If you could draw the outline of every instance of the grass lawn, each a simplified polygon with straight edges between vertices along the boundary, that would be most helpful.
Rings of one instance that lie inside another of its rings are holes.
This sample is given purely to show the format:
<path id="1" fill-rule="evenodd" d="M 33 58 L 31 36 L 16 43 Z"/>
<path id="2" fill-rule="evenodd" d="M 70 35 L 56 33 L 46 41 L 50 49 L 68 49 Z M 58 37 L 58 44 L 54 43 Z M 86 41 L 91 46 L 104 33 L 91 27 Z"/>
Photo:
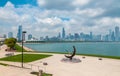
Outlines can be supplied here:
<path id="1" fill-rule="evenodd" d="M 52 74 L 43 73 L 42 76 L 52 76 Z"/>
<path id="2" fill-rule="evenodd" d="M 85 56 L 98 57 L 106 58 L 115 59 L 120 59 L 120 56 L 113 56 L 103 55 L 91 54 L 77 54 L 75 55 L 80 55 L 81 57 L 81 55 Z M 56 52 L 42 52 L 45 53 L 58 54 L 68 54 L 68 53 Z"/>
<path id="3" fill-rule="evenodd" d="M 52 76 L 52 74 L 42 73 L 42 76 Z M 38 76 L 38 72 L 32 72 L 30 73 Z"/>
<path id="4" fill-rule="evenodd" d="M 22 47 L 17 44 L 15 44 L 15 48 L 17 52 L 21 52 L 22 51 Z M 23 51 L 26 52 L 28 51 L 23 48 Z"/>
<path id="5" fill-rule="evenodd" d="M 23 62 L 25 63 L 30 62 L 41 59 L 52 56 L 52 55 L 38 54 L 24 54 L 23 57 Z M 21 62 L 22 60 L 22 55 L 20 54 L 18 55 L 16 55 L 3 58 L 0 58 L 0 60 L 5 61 L 10 61 L 17 62 Z"/>
<path id="6" fill-rule="evenodd" d="M 120 56 L 108 56 L 102 55 L 90 54 L 77 54 L 80 55 L 89 56 L 96 57 L 100 57 L 107 58 L 116 59 L 120 59 Z"/>
<path id="7" fill-rule="evenodd" d="M 2 63 L 0 63 L 0 65 L 7 66 L 8 66 L 8 64 Z"/>

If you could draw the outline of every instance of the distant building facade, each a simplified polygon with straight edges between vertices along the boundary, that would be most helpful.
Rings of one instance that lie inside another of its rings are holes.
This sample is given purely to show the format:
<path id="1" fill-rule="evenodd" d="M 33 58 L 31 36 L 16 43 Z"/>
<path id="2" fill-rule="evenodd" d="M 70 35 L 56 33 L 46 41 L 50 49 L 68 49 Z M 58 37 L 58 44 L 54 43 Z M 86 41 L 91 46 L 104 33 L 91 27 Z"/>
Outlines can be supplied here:
<path id="1" fill-rule="evenodd" d="M 115 28 L 115 41 L 118 41 L 119 39 L 119 27 L 117 25 Z"/>
<path id="2" fill-rule="evenodd" d="M 13 38 L 13 32 L 9 32 L 8 34 L 8 38 Z"/>
<path id="3" fill-rule="evenodd" d="M 62 32 L 62 39 L 65 39 L 65 29 L 63 27 Z"/>
<path id="4" fill-rule="evenodd" d="M 17 39 L 18 41 L 22 41 L 22 26 L 21 24 L 18 28 Z"/>
<path id="5" fill-rule="evenodd" d="M 69 34 L 67 35 L 65 30 L 63 27 L 60 33 L 59 31 L 58 34 L 55 36 L 50 37 L 48 36 L 44 37 L 40 37 L 40 39 L 38 40 L 42 41 L 120 41 L 120 34 L 119 27 L 117 26 L 112 30 L 110 29 L 107 34 L 103 33 L 104 34 L 95 34 L 92 32 L 85 33 L 83 32 L 73 33 L 72 35 L 69 31 Z M 29 34 L 28 39 L 29 40 L 32 38 L 32 40 L 37 40 L 36 38 L 32 37 L 32 35 Z"/>
<path id="6" fill-rule="evenodd" d="M 32 40 L 32 34 L 29 34 L 28 36 L 28 40 Z"/>

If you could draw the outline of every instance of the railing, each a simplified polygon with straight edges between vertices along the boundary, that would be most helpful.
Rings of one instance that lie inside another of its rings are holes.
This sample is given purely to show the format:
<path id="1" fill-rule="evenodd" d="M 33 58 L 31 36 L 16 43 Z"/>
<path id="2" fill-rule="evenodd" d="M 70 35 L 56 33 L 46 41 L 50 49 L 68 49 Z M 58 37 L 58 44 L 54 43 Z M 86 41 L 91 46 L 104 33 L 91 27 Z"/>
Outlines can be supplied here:
<path id="1" fill-rule="evenodd" d="M 24 68 L 31 69 L 33 71 L 37 71 L 38 73 L 39 70 L 43 70 L 45 72 L 46 71 L 45 67 L 40 66 L 32 64 L 24 64 Z"/>
<path id="2" fill-rule="evenodd" d="M 46 68 L 43 66 L 39 66 L 34 64 L 30 64 L 24 63 L 23 65 L 23 69 L 29 69 L 36 72 L 39 72 L 39 70 L 43 70 L 41 71 L 46 72 Z M 11 62 L 13 63 L 9 63 L 9 66 L 20 68 L 21 68 L 21 63 Z"/>

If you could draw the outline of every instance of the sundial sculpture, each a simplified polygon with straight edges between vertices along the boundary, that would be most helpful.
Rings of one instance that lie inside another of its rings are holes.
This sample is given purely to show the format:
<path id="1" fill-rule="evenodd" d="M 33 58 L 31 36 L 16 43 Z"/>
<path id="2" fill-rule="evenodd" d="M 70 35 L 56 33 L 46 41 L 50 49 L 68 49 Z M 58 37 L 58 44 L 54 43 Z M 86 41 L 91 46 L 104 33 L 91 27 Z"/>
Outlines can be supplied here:
<path id="1" fill-rule="evenodd" d="M 73 50 L 72 54 L 68 55 L 65 55 L 65 57 L 70 59 L 71 61 L 72 59 L 75 55 L 76 54 L 76 50 L 75 46 L 73 46 Z"/>

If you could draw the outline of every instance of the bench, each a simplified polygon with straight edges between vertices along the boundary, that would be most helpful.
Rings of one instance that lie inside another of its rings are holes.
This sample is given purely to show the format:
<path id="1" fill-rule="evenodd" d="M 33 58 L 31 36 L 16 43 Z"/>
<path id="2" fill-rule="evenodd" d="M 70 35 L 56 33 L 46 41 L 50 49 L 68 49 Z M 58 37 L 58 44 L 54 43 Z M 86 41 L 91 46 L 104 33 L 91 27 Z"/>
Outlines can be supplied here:
<path id="1" fill-rule="evenodd" d="M 9 53 L 5 54 L 5 56 L 13 56 L 15 54 L 13 53 Z"/>

